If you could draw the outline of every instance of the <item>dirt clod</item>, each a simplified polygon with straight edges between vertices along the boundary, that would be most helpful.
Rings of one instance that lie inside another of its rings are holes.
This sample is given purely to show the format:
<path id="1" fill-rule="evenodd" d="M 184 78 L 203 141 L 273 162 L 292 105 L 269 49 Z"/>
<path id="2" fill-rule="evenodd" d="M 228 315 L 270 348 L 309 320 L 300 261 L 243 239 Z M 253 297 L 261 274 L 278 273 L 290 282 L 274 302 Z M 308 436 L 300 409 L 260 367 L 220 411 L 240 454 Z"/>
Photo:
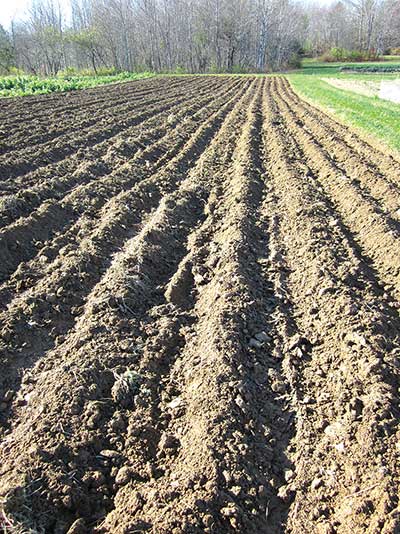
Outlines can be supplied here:
<path id="1" fill-rule="evenodd" d="M 116 476 L 115 480 L 116 484 L 120 485 L 124 485 L 128 483 L 132 478 L 134 478 L 135 474 L 134 470 L 131 467 L 127 466 L 123 466 L 125 467 L 120 468 Z"/>
<path id="2" fill-rule="evenodd" d="M 318 489 L 319 488 L 323 485 L 323 479 L 321 478 L 315 478 L 311 483 L 311 489 L 314 490 Z"/>
<path id="3" fill-rule="evenodd" d="M 68 528 L 67 534 L 87 534 L 88 530 L 86 527 L 85 521 L 81 518 L 74 521 L 74 522 L 69 529 Z"/>
<path id="4" fill-rule="evenodd" d="M 161 437 L 159 444 L 159 449 L 162 451 L 175 450 L 179 445 L 179 440 L 173 435 L 166 433 L 164 433 Z"/>

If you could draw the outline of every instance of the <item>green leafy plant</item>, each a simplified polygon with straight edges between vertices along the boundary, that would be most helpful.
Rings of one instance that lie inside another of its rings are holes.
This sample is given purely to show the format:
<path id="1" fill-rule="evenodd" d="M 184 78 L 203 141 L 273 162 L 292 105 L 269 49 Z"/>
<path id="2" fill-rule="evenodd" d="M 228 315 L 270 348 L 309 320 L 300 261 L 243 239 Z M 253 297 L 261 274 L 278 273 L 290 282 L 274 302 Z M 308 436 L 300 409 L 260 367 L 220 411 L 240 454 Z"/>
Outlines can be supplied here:
<path id="1" fill-rule="evenodd" d="M 347 72 L 352 71 L 350 72 L 365 73 L 393 73 L 400 72 L 400 65 L 392 65 L 390 66 L 382 64 L 383 65 L 354 65 L 344 66 L 340 68 L 340 72 Z"/>
<path id="2" fill-rule="evenodd" d="M 69 69 L 59 73 L 57 77 L 48 78 L 26 75 L 8 76 L 0 77 L 0 97 L 22 96 L 36 94 L 44 94 L 62 91 L 69 91 L 83 89 L 105 84 L 139 79 L 154 76 L 150 73 L 134 73 L 124 72 L 116 74 L 112 74 L 110 70 L 107 74 L 95 76 L 91 75 L 87 76 L 80 74 L 76 74 Z"/>

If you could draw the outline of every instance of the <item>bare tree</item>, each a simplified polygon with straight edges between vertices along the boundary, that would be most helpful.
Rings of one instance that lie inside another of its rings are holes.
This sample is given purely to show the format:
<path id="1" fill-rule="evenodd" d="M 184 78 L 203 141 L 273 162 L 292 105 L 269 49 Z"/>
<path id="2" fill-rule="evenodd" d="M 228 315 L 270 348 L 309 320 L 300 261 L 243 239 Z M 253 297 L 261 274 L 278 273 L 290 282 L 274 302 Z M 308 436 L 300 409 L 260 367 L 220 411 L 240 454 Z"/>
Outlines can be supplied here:
<path id="1" fill-rule="evenodd" d="M 100 67 L 112 67 L 116 70 L 136 70 L 206 72 L 263 71 L 284 69 L 294 61 L 303 47 L 317 55 L 333 47 L 361 51 L 372 54 L 388 47 L 400 46 L 400 0 L 347 0 L 335 1 L 329 6 L 303 5 L 300 0 L 71 0 L 71 19 L 66 23 L 57 0 L 33 0 L 29 16 L 25 21 L 13 25 L 12 39 L 14 56 L 18 66 L 29 71 L 44 74 L 54 74 L 65 67 L 90 68 L 97 72 Z"/>
<path id="2" fill-rule="evenodd" d="M 13 66 L 15 60 L 14 49 L 12 40 L 12 36 L 6 32 L 2 25 L 0 25 L 0 72 L 8 73 L 10 68 Z"/>

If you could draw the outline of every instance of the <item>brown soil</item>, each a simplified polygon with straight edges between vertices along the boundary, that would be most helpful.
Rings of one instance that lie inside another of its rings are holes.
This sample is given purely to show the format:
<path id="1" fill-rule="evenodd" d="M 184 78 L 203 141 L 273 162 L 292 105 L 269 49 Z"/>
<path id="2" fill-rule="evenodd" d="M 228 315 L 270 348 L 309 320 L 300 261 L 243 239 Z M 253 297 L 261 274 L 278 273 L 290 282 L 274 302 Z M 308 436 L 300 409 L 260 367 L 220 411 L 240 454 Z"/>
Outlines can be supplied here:
<path id="1" fill-rule="evenodd" d="M 0 203 L 0 528 L 9 533 L 225 534 L 232 533 L 390 534 L 400 531 L 399 485 L 400 261 L 400 164 L 295 95 L 284 78 L 191 77 L 146 80 L 72 94 L 4 101 L 1 108 Z"/>

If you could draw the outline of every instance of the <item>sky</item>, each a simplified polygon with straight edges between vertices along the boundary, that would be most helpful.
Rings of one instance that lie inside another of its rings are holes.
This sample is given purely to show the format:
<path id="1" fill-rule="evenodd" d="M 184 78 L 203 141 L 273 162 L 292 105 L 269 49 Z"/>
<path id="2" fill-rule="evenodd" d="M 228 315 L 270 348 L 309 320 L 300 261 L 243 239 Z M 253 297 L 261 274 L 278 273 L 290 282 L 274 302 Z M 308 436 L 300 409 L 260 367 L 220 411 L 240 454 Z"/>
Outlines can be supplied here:
<path id="1" fill-rule="evenodd" d="M 19 19 L 24 18 L 24 15 L 31 4 L 31 0 L 0 0 L 0 24 L 8 30 L 12 19 Z M 64 9 L 64 11 L 69 12 L 69 0 L 59 0 L 60 4 Z M 326 5 L 330 4 L 333 0 L 314 0 L 313 3 L 321 5 Z"/>
<path id="2" fill-rule="evenodd" d="M 32 0 L 0 0 L 0 24 L 8 30 L 12 19 L 19 19 L 23 18 L 32 2 Z M 69 0 L 59 0 L 60 5 L 65 9 L 63 10 L 69 10 Z"/>

